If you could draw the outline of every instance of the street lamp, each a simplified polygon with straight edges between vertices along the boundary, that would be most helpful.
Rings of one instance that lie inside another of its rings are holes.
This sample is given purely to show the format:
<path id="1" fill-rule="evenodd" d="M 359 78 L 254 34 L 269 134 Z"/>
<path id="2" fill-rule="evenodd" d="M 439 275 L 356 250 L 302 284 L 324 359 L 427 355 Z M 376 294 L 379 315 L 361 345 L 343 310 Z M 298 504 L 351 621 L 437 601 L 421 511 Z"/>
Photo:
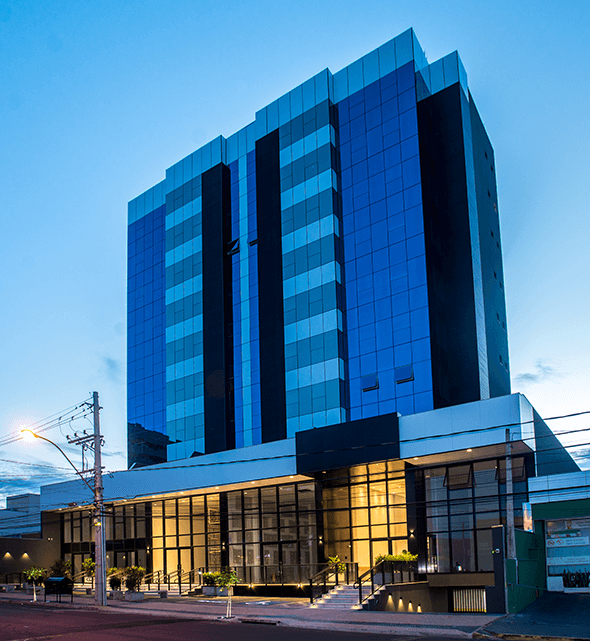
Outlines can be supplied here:
<path id="1" fill-rule="evenodd" d="M 59 450 L 89 489 L 94 495 L 94 489 L 83 476 L 62 449 L 57 444 L 50 440 L 33 432 L 32 430 L 28 429 L 22 429 L 20 433 L 22 438 L 25 442 L 33 442 L 37 439 L 43 440 L 49 443 Z"/>
<path id="2" fill-rule="evenodd" d="M 56 443 L 27 429 L 21 430 L 21 437 L 26 441 L 30 442 L 40 438 L 57 448 L 80 477 L 93 494 L 94 498 L 95 554 L 96 569 L 95 574 L 96 579 L 95 590 L 95 604 L 106 607 L 106 559 L 104 531 L 104 513 L 101 456 L 101 439 L 99 425 L 99 414 L 98 393 L 94 391 L 93 396 L 94 426 L 94 451 L 95 455 L 94 474 L 94 486 L 91 486 L 65 453 Z"/>

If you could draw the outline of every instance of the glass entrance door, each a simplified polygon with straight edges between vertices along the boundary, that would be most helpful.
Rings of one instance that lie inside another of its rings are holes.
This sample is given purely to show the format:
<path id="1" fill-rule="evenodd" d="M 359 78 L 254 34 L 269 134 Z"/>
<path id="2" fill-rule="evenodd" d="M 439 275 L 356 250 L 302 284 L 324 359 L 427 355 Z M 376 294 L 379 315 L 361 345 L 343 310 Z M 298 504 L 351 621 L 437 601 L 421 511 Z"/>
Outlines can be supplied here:
<path id="1" fill-rule="evenodd" d="M 299 579 L 298 553 L 297 542 L 286 542 L 284 543 L 270 543 L 262 544 L 263 571 L 264 581 L 267 584 L 291 584 L 298 583 Z"/>

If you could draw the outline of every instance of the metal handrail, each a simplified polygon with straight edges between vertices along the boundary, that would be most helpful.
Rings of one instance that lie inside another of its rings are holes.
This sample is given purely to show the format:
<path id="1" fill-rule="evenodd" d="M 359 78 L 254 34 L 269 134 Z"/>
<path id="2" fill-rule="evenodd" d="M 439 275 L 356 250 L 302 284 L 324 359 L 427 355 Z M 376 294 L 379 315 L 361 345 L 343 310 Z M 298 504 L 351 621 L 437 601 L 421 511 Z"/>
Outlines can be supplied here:
<path id="1" fill-rule="evenodd" d="M 142 585 L 147 585 L 148 591 L 151 590 L 151 585 L 157 583 L 157 590 L 160 591 L 161 585 L 161 581 L 164 576 L 164 570 L 157 570 L 144 576 L 144 578 L 142 581 Z M 155 581 L 157 577 L 157 582 Z"/>
<path id="2" fill-rule="evenodd" d="M 354 562 L 340 562 L 329 566 L 321 570 L 309 579 L 309 586 L 310 602 L 313 603 L 315 598 L 326 593 L 329 586 L 335 587 L 339 585 L 340 581 L 349 584 L 351 579 L 358 578 L 358 564 Z M 333 584 L 329 581 L 333 578 Z M 321 589 L 321 592 L 316 592 Z"/>
<path id="3" fill-rule="evenodd" d="M 376 593 L 387 584 L 404 583 L 404 572 L 408 572 L 408 579 L 405 581 L 411 581 L 417 570 L 417 562 L 413 561 L 390 561 L 382 560 L 366 571 L 359 576 L 353 586 L 359 590 L 359 605 L 373 597 Z M 363 597 L 363 584 L 370 579 L 370 591 L 367 595 Z M 400 574 L 401 578 L 400 582 L 395 582 L 395 573 Z M 376 580 L 377 575 L 381 575 L 380 581 Z"/>

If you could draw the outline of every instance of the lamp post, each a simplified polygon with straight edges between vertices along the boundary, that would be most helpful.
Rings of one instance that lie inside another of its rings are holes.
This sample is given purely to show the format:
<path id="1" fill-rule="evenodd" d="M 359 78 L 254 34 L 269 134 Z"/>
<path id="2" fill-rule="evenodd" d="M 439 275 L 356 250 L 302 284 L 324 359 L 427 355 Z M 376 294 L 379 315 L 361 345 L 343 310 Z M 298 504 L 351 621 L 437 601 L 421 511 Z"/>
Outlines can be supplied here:
<path id="1" fill-rule="evenodd" d="M 94 432 L 93 437 L 95 458 L 94 471 L 94 483 L 92 487 L 65 453 L 58 445 L 49 439 L 39 435 L 28 429 L 21 430 L 22 438 L 26 440 L 40 439 L 49 443 L 58 449 L 93 494 L 94 504 L 95 548 L 96 577 L 95 590 L 95 604 L 105 607 L 107 603 L 106 594 L 106 547 L 104 535 L 104 513 L 101 458 L 101 441 L 99 419 L 98 393 L 93 391 Z"/>

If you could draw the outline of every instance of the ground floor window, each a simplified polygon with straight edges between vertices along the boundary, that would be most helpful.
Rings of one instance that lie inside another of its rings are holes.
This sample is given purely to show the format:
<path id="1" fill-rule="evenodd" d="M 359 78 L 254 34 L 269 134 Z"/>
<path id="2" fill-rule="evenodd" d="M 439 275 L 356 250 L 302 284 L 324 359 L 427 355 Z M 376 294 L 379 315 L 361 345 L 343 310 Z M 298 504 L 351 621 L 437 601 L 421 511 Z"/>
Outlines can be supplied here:
<path id="1" fill-rule="evenodd" d="M 272 486 L 249 484 L 238 489 L 202 494 L 179 493 L 169 498 L 155 498 L 118 504 L 107 509 L 106 530 L 107 567 L 141 565 L 151 574 L 178 576 L 197 571 L 215 571 L 230 565 L 246 584 L 304 584 L 327 563 L 329 557 L 338 556 L 342 562 L 357 564 L 360 574 L 371 567 L 380 555 L 396 555 L 407 549 L 418 556 L 419 572 L 493 571 L 492 527 L 506 521 L 505 462 L 501 459 L 490 460 L 421 468 L 399 461 L 372 463 L 316 473 L 315 479 L 293 481 L 289 479 Z M 62 513 L 63 540 L 62 553 L 73 562 L 74 572 L 80 572 L 83 559 L 93 554 L 91 510 L 76 510 Z M 513 458 L 513 483 L 516 528 L 522 526 L 522 516 L 518 511 L 527 492 L 525 459 Z M 576 527 L 583 541 L 569 541 L 568 546 L 586 549 L 563 555 L 569 557 L 590 556 L 590 527 Z M 555 551 L 549 574 L 565 565 L 578 566 L 577 560 L 562 561 L 563 553 Z M 548 527 L 557 534 L 564 527 Z"/>
<path id="2" fill-rule="evenodd" d="M 458 464 L 424 469 L 419 476 L 423 482 L 426 525 L 426 571 L 432 573 L 493 571 L 492 540 L 492 526 L 505 523 L 506 509 L 505 458 Z M 512 458 L 515 526 L 522 528 L 522 503 L 527 499 L 526 464 L 523 457 Z"/>

